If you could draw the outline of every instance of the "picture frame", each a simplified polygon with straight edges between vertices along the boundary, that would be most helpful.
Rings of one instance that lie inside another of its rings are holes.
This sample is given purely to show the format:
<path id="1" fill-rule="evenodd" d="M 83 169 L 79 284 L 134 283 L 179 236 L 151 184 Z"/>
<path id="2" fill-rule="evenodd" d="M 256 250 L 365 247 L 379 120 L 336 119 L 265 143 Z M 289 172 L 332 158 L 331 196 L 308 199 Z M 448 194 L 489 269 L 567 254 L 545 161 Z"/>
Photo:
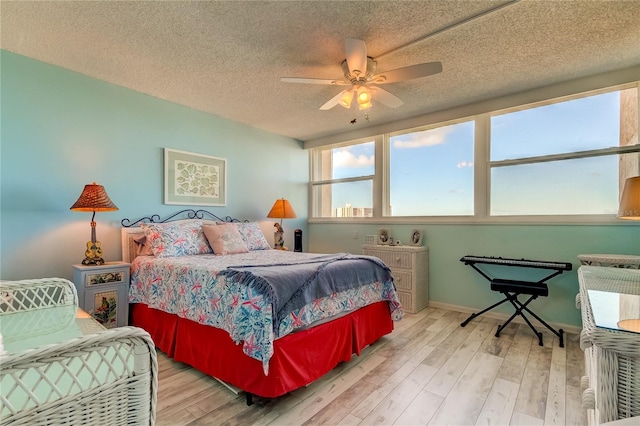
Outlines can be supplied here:
<path id="1" fill-rule="evenodd" d="M 164 204 L 211 206 L 226 206 L 227 193 L 226 188 L 227 168 L 226 159 L 213 156 L 165 148 L 164 153 Z"/>
<path id="2" fill-rule="evenodd" d="M 378 233 L 377 244 L 382 245 L 389 245 L 391 242 L 391 235 L 389 229 L 385 228 L 379 228 Z"/>
<path id="3" fill-rule="evenodd" d="M 423 242 L 424 234 L 422 229 L 413 229 L 410 236 L 409 241 L 409 245 L 414 246 L 422 246 Z"/>
<path id="4" fill-rule="evenodd" d="M 106 328 L 114 328 L 117 326 L 118 318 L 118 291 L 114 289 L 105 292 L 95 293 L 94 296 L 94 306 L 91 312 L 94 319 Z"/>

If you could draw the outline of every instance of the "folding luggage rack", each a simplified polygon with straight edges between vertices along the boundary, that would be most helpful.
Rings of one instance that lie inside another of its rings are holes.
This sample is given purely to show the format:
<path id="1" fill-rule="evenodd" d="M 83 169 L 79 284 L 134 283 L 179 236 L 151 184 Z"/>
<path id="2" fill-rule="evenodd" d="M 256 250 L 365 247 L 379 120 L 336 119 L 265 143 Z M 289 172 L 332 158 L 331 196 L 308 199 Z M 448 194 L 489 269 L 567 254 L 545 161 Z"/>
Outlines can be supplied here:
<path id="1" fill-rule="evenodd" d="M 542 333 L 538 332 L 531 322 L 523 312 L 526 311 L 559 338 L 559 346 L 564 348 L 563 329 L 555 330 L 537 315 L 528 308 L 528 304 L 540 296 L 548 297 L 548 288 L 546 281 L 566 271 L 572 270 L 571 263 L 492 257 L 466 255 L 459 260 L 473 268 L 490 282 L 491 290 L 499 292 L 504 295 L 504 299 L 471 316 L 461 323 L 462 328 L 474 318 L 506 302 L 510 302 L 515 309 L 514 314 L 503 324 L 499 326 L 495 335 L 498 338 L 502 330 L 518 315 L 522 317 L 539 339 L 539 345 L 543 346 L 543 338 Z M 493 278 L 479 268 L 476 264 L 491 264 L 503 266 L 552 270 L 555 271 L 536 282 L 507 279 Z M 529 295 L 528 299 L 523 303 L 517 298 L 521 295 Z"/>

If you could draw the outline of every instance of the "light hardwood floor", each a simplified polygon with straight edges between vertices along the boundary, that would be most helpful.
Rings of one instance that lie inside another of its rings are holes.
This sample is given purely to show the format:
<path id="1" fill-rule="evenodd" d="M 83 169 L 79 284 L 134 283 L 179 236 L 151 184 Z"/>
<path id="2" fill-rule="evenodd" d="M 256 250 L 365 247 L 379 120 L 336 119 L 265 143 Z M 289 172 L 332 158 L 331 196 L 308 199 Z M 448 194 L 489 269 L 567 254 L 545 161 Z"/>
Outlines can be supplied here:
<path id="1" fill-rule="evenodd" d="M 497 339 L 494 335 L 499 321 L 480 316 L 463 328 L 459 325 L 469 314 L 427 307 L 417 315 L 406 314 L 404 319 L 397 323 L 395 331 L 364 350 L 360 356 L 338 366 L 322 378 L 306 387 L 275 399 L 256 398 L 253 406 L 247 406 L 244 395 L 236 395 L 215 380 L 181 363 L 175 363 L 159 352 L 159 380 L 157 425 L 201 425 L 313 425 L 317 424 L 338 425 L 579 425 L 586 424 L 586 417 L 581 407 L 580 379 L 584 374 L 583 354 L 579 347 L 579 336 L 572 334 L 565 335 L 565 348 L 559 348 L 556 336 L 544 330 L 544 346 L 540 346 L 530 329 L 524 324 L 510 324 Z"/>

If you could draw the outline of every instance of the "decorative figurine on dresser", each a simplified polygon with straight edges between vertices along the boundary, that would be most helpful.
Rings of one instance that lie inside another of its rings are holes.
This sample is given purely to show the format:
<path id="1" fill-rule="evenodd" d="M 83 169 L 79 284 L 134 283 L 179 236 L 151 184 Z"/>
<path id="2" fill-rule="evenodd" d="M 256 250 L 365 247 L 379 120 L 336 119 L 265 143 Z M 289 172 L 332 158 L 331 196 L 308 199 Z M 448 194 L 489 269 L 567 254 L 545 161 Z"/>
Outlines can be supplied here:
<path id="1" fill-rule="evenodd" d="M 130 264 L 123 262 L 107 262 L 98 266 L 88 266 L 80 264 L 73 265 L 74 275 L 73 279 L 77 290 L 80 307 L 92 315 L 92 317 L 106 328 L 112 328 L 128 325 L 128 289 L 130 278 Z"/>

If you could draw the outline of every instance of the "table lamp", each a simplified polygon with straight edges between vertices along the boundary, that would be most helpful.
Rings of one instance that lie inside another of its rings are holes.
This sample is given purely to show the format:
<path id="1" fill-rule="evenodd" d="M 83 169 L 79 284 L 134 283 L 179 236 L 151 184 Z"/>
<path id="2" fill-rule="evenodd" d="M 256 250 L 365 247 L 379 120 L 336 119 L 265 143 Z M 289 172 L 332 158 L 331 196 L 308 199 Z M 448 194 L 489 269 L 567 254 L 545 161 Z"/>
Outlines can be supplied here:
<path id="1" fill-rule="evenodd" d="M 284 241 L 282 225 L 282 219 L 287 218 L 297 218 L 296 214 L 288 200 L 283 198 L 276 201 L 267 216 L 269 218 L 279 218 L 281 223 L 275 223 L 274 226 L 277 229 L 274 233 L 274 249 L 287 250 L 284 246 Z"/>
<path id="2" fill-rule="evenodd" d="M 640 220 L 640 176 L 637 176 L 626 179 L 619 207 L 618 217 L 621 219 L 636 220 Z"/>
<path id="3" fill-rule="evenodd" d="M 85 252 L 85 258 L 82 262 L 83 265 L 101 265 L 105 263 L 102 254 L 101 243 L 96 238 L 96 223 L 94 220 L 96 211 L 115 211 L 119 208 L 111 201 L 102 185 L 94 183 L 86 185 L 77 201 L 71 206 L 70 210 L 74 211 L 93 212 L 91 223 L 91 239 L 87 244 L 87 249 Z"/>

